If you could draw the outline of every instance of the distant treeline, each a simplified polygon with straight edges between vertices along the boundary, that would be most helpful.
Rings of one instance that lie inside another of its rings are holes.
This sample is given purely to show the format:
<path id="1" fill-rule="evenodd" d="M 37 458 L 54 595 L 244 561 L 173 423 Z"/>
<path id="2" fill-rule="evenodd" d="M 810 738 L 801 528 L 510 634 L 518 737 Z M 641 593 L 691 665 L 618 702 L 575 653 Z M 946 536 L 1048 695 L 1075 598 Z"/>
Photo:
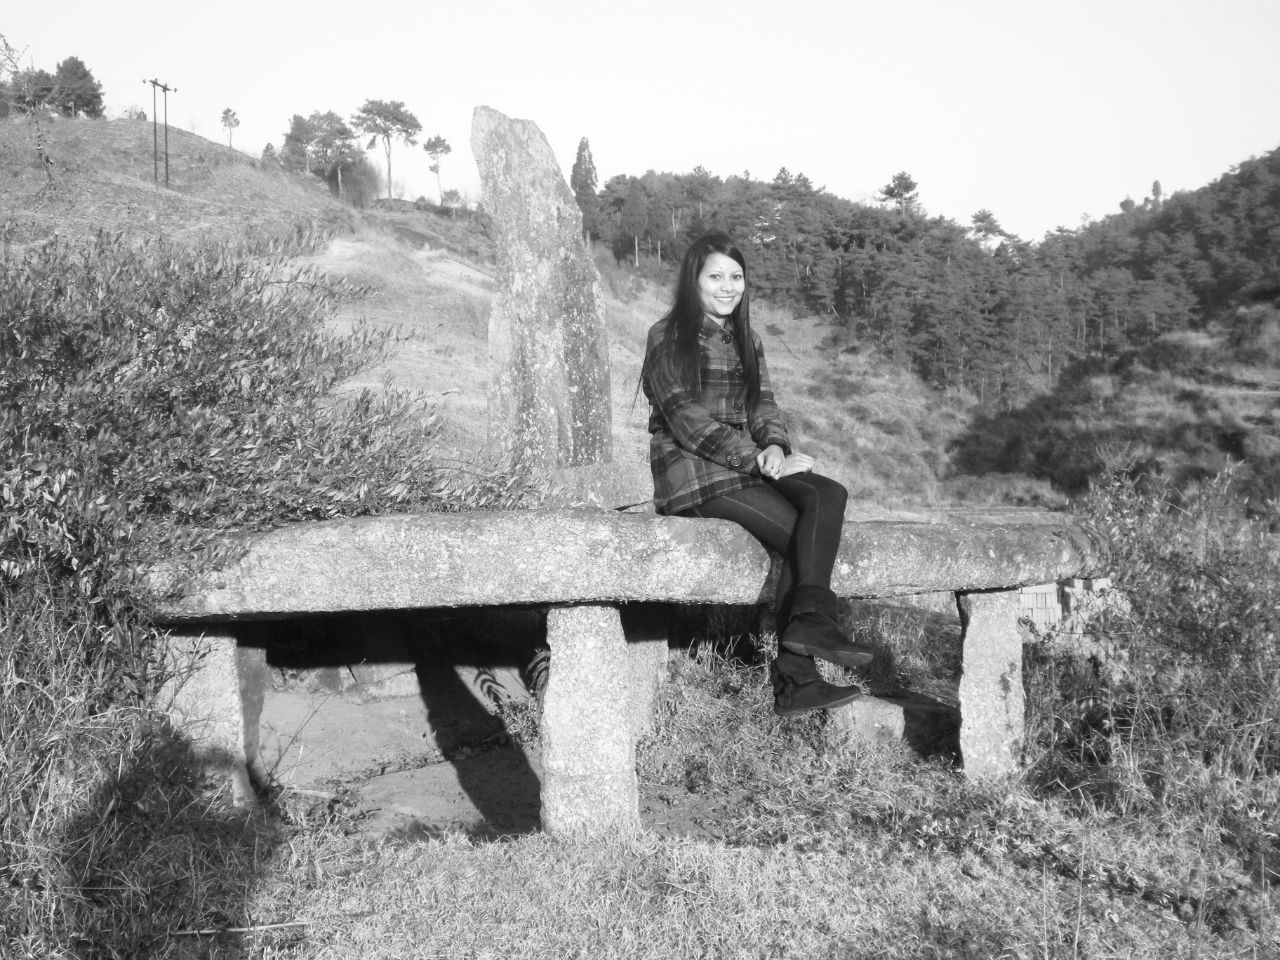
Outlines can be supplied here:
<path id="1" fill-rule="evenodd" d="M 911 177 L 901 172 L 883 190 L 884 207 L 855 203 L 815 188 L 806 177 L 782 170 L 768 183 L 743 175 L 722 179 L 699 167 L 687 174 L 649 172 L 640 177 L 615 176 L 597 191 L 586 140 L 582 142 L 572 181 L 590 234 L 612 244 L 617 258 L 646 262 L 678 260 L 689 241 L 708 228 L 722 228 L 748 247 L 753 290 L 767 298 L 828 315 L 855 340 L 873 343 L 888 356 L 910 365 L 934 386 L 964 388 L 992 408 L 1012 407 L 1047 386 L 1069 363 L 1110 358 L 1170 331 L 1200 327 L 1229 317 L 1232 307 L 1280 281 L 1280 150 L 1248 160 L 1203 189 L 1163 197 L 1158 181 L 1140 204 L 1126 198 L 1117 213 L 1075 230 L 1059 229 L 1032 243 L 1003 231 L 990 211 L 978 211 L 969 226 L 922 213 Z"/>

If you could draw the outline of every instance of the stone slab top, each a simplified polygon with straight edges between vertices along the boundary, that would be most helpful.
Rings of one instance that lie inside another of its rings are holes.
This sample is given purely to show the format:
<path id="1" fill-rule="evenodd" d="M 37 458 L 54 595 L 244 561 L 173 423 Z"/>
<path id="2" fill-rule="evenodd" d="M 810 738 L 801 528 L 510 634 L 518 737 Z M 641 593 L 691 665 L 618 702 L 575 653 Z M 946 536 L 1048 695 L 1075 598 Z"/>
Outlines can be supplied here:
<path id="1" fill-rule="evenodd" d="M 232 557 L 223 567 L 180 579 L 178 563 L 152 571 L 151 586 L 165 597 L 157 612 L 166 623 L 266 619 L 317 613 L 489 606 L 656 601 L 753 605 L 769 596 L 772 557 L 749 534 L 731 521 L 681 518 L 593 509 L 550 510 L 403 514 L 295 524 L 231 539 Z M 863 517 L 854 509 L 846 522 L 832 587 L 841 596 L 867 598 L 943 591 L 962 592 L 1010 588 L 1107 573 L 1108 544 L 1065 513 L 1013 508 L 996 510 L 934 510 Z"/>

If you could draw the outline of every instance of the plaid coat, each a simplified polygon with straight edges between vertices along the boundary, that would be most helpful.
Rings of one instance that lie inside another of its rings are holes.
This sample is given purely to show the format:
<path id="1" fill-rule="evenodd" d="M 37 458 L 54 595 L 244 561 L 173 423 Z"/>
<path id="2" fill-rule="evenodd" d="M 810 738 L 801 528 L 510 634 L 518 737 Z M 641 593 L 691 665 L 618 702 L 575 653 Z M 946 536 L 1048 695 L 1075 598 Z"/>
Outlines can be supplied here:
<path id="1" fill-rule="evenodd" d="M 650 430 L 650 464 L 655 486 L 654 502 L 658 513 L 676 514 L 722 494 L 765 483 L 755 458 L 767 445 L 776 444 L 789 454 L 790 446 L 784 419 L 775 402 L 759 338 L 753 335 L 760 376 L 760 397 L 754 416 L 749 418 L 746 409 L 747 388 L 731 326 L 724 329 L 704 317 L 700 334 L 700 390 L 692 393 L 658 364 L 647 362 L 642 386 L 651 405 Z M 653 358 L 666 336 L 667 321 L 658 321 L 649 331 L 646 357 Z"/>

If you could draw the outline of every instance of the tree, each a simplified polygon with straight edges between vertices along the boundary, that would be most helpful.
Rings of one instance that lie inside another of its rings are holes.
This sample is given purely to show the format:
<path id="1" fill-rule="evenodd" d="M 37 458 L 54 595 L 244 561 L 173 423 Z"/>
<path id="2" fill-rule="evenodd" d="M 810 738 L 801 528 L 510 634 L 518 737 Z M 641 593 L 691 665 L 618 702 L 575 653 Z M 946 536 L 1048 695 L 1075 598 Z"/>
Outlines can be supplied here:
<path id="1" fill-rule="evenodd" d="M 365 157 L 355 141 L 355 133 L 343 118 L 333 111 L 322 112 L 313 112 L 307 119 L 307 125 L 313 135 L 308 150 L 312 172 L 326 181 L 339 199 L 346 199 L 343 178 Z"/>
<path id="2" fill-rule="evenodd" d="M 432 158 L 432 163 L 428 169 L 436 175 L 438 192 L 442 205 L 445 199 L 440 177 L 441 158 L 451 152 L 451 146 L 442 136 L 436 135 L 429 139 L 423 146 L 424 151 Z"/>
<path id="3" fill-rule="evenodd" d="M 287 170 L 310 172 L 311 146 L 315 134 L 307 118 L 296 114 L 291 118 L 289 130 L 285 133 L 280 155 L 280 161 Z"/>
<path id="4" fill-rule="evenodd" d="M 232 144 L 232 138 L 233 130 L 241 124 L 235 111 L 229 107 L 224 109 L 221 115 L 220 122 L 228 131 L 228 142 L 229 148 Z"/>
<path id="5" fill-rule="evenodd" d="M 905 216 L 910 212 L 914 212 L 918 202 L 918 184 L 907 172 L 903 171 L 896 174 L 888 184 L 882 188 L 881 193 L 877 199 L 882 202 L 890 202 L 898 207 L 900 215 Z"/>
<path id="6" fill-rule="evenodd" d="M 54 76 L 44 69 L 28 69 L 17 72 L 12 85 L 15 93 L 13 103 L 25 112 L 33 112 L 42 105 L 52 102 L 57 85 Z"/>
<path id="7" fill-rule="evenodd" d="M 597 175 L 587 138 L 583 137 L 580 141 L 574 163 L 571 170 L 570 185 L 582 215 L 584 237 L 589 243 L 594 236 L 600 236 L 600 203 L 597 194 Z"/>
<path id="8" fill-rule="evenodd" d="M 102 86 L 79 58 L 70 56 L 58 64 L 53 78 L 57 107 L 66 116 L 82 115 L 92 117 L 100 117 L 103 113 Z"/>
<path id="9" fill-rule="evenodd" d="M 641 181 L 637 178 L 631 181 L 621 214 L 620 225 L 624 235 L 632 238 L 635 265 L 639 266 L 639 238 L 645 231 L 648 218 L 648 199 L 645 194 Z"/>
<path id="10" fill-rule="evenodd" d="M 720 178 L 713 175 L 704 167 L 700 165 L 694 167 L 693 171 L 685 177 L 686 187 L 686 193 L 692 203 L 697 203 L 697 216 L 700 220 L 704 215 L 706 205 L 722 185 Z"/>
<path id="11" fill-rule="evenodd" d="M 391 150 L 393 139 L 400 139 L 407 145 L 413 145 L 422 127 L 415 115 L 408 111 L 402 101 L 387 101 L 370 99 L 366 101 L 352 119 L 353 126 L 362 133 L 371 136 L 367 147 L 372 148 L 380 138 L 385 150 L 387 169 L 387 198 L 391 199 L 392 191 Z"/>
<path id="12" fill-rule="evenodd" d="M 0 33 L 0 119 L 6 118 L 11 111 L 11 105 L 16 98 L 16 91 L 11 87 L 10 82 L 16 74 L 19 54 L 8 42 L 4 35 Z"/>
<path id="13" fill-rule="evenodd" d="M 1003 229 L 994 215 L 990 210 L 983 208 L 972 215 L 971 220 L 972 225 L 971 230 L 974 236 L 985 248 L 996 245 L 1002 240 L 1013 239 L 1013 236 Z"/>

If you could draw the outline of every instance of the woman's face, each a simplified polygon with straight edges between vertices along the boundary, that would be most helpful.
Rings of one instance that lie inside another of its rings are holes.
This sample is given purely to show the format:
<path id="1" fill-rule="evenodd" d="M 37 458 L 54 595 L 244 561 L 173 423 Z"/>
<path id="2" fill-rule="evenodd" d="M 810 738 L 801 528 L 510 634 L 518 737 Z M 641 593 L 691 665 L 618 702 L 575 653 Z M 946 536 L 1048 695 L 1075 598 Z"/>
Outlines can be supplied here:
<path id="1" fill-rule="evenodd" d="M 704 312 L 714 318 L 721 319 L 729 317 L 741 300 L 745 290 L 745 275 L 742 267 L 730 257 L 713 251 L 706 260 L 698 277 L 698 283 L 701 305 Z"/>

